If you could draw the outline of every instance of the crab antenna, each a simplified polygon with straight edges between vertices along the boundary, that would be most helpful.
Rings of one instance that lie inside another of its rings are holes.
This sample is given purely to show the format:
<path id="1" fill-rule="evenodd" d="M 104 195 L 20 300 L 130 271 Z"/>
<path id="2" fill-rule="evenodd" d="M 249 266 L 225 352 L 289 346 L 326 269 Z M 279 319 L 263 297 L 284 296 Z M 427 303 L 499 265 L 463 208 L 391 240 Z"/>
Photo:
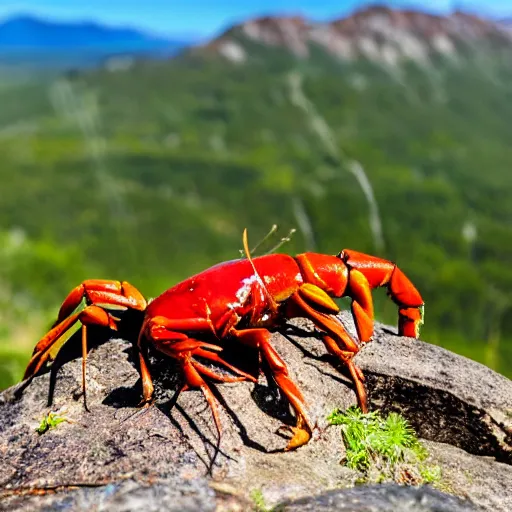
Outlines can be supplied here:
<path id="1" fill-rule="evenodd" d="M 245 254 L 251 265 L 253 269 L 256 276 L 261 279 L 257 271 L 251 256 L 251 253 L 249 249 L 247 228 L 244 228 L 243 235 L 243 246 Z"/>
<path id="2" fill-rule="evenodd" d="M 292 228 L 289 232 L 287 236 L 283 237 L 279 242 L 266 253 L 264 254 L 267 255 L 272 253 L 275 251 L 283 245 L 291 240 L 292 235 L 296 232 L 296 229 Z"/>
<path id="3" fill-rule="evenodd" d="M 278 228 L 277 224 L 273 224 L 271 228 L 267 234 L 250 250 L 251 255 L 252 254 L 265 242 L 269 239 L 271 235 L 272 235 L 276 232 Z"/>
<path id="4" fill-rule="evenodd" d="M 277 224 L 273 224 L 269 231 L 253 248 L 249 251 L 251 255 L 255 253 L 255 251 L 275 233 L 278 229 L 278 228 Z M 243 250 L 239 250 L 240 254 L 242 258 L 245 257 L 245 251 Z"/>
<path id="5" fill-rule="evenodd" d="M 253 269 L 254 273 L 257 277 L 260 282 L 271 305 L 272 309 L 277 309 L 278 305 L 268 290 L 263 280 L 259 274 L 256 268 L 252 259 L 251 254 L 249 249 L 248 240 L 247 228 L 245 228 L 243 234 L 243 245 L 245 253 Z"/>

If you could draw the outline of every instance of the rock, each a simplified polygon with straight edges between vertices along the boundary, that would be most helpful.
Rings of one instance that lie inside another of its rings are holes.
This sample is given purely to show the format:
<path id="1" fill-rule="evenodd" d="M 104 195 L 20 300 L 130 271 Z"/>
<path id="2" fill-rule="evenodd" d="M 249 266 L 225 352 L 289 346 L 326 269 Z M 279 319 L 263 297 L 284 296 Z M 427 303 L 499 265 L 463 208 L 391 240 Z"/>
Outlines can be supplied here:
<path id="1" fill-rule="evenodd" d="M 449 489 L 460 496 L 469 498 L 485 510 L 512 510 L 511 482 L 512 472 L 510 465 L 497 463 L 492 457 L 471 455 L 463 450 L 444 443 L 427 442 L 426 445 L 433 459 L 443 469 L 443 481 L 448 484 Z"/>
<path id="2" fill-rule="evenodd" d="M 344 452 L 339 427 L 327 427 L 326 417 L 335 407 L 344 409 L 356 403 L 351 383 L 341 367 L 325 350 L 306 320 L 296 320 L 281 334 L 275 333 L 273 343 L 288 365 L 291 375 L 304 394 L 318 426 L 310 443 L 293 452 L 280 451 L 287 444 L 278 427 L 293 423 L 293 417 L 274 384 L 261 377 L 258 385 L 248 382 L 211 386 L 219 400 L 223 434 L 219 446 L 210 411 L 200 391 L 187 391 L 175 396 L 180 384 L 179 373 L 168 359 L 152 353 L 151 367 L 156 387 L 156 404 L 144 410 L 137 407 L 141 398 L 140 379 L 131 355 L 134 330 L 119 333 L 125 338 L 109 340 L 105 331 L 90 331 L 92 344 L 87 363 L 88 403 L 90 412 L 85 412 L 81 395 L 80 338 L 71 339 L 61 351 L 52 371 L 0 393 L 0 505 L 11 511 L 68 510 L 136 511 L 144 501 L 144 510 L 251 510 L 257 492 L 267 507 L 283 504 L 286 510 L 308 510 L 309 503 L 340 503 L 342 488 L 352 487 L 360 475 L 340 464 Z M 395 336 L 390 329 L 378 324 L 374 341 L 363 348 L 356 360 L 366 374 L 371 407 L 401 411 L 427 442 L 431 462 L 443 467 L 442 488 L 465 500 L 456 501 L 450 495 L 425 489 L 387 487 L 387 491 L 360 486 L 347 496 L 362 493 L 361 502 L 369 507 L 352 510 L 388 510 L 391 498 L 413 503 L 419 496 L 433 504 L 429 510 L 445 510 L 452 503 L 455 510 L 512 510 L 511 426 L 512 422 L 512 382 L 484 366 L 424 342 Z M 51 409 L 69 420 L 39 436 L 35 431 L 44 415 Z M 232 350 L 232 359 L 249 371 L 258 364 L 256 352 Z M 348 330 L 354 330 L 350 316 L 341 314 Z M 47 407 L 49 388 L 53 382 L 53 406 Z M 445 509 L 435 504 L 444 499 Z M 334 494 L 322 494 L 337 489 Z"/>
<path id="3" fill-rule="evenodd" d="M 447 495 L 426 486 L 420 488 L 399 486 L 394 484 L 384 484 L 380 485 L 356 487 L 352 489 L 337 491 L 331 491 L 318 496 L 305 498 L 281 504 L 281 511 L 308 512 L 333 512 L 337 511 L 356 512 L 473 512 L 481 510 L 474 505 L 452 496 Z"/>
<path id="4" fill-rule="evenodd" d="M 364 356 L 359 360 L 363 371 L 368 370 L 372 404 L 381 410 L 399 412 L 409 419 L 415 429 L 422 438 L 457 446 L 473 454 L 491 456 L 502 462 L 512 464 L 512 388 L 511 381 L 497 374 L 485 366 L 461 357 L 451 352 L 423 342 L 411 344 L 410 340 L 380 336 L 365 348 Z"/>

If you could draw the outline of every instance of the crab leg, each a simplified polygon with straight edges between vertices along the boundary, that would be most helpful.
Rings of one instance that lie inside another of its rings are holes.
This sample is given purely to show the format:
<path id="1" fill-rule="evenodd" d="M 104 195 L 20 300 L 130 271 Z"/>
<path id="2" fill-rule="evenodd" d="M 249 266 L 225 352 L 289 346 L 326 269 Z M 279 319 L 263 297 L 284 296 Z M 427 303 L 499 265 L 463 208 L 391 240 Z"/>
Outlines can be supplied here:
<path id="1" fill-rule="evenodd" d="M 223 349 L 217 345 L 197 340 L 180 331 L 204 333 L 212 331 L 212 326 L 209 320 L 201 318 L 181 319 L 170 319 L 160 315 L 149 320 L 142 330 L 139 339 L 138 346 L 140 357 L 144 402 L 149 403 L 152 398 L 154 388 L 147 364 L 142 349 L 142 340 L 145 335 L 159 351 L 174 358 L 180 362 L 185 378 L 185 386 L 181 389 L 197 388 L 201 389 L 210 407 L 219 437 L 221 436 L 221 427 L 216 398 L 200 374 L 221 382 L 234 382 L 244 380 L 258 381 L 253 376 L 242 371 L 222 359 L 218 354 Z M 209 368 L 194 359 L 195 355 L 222 365 L 237 374 L 238 377 L 224 375 Z"/>
<path id="2" fill-rule="evenodd" d="M 194 349 L 194 355 L 204 358 L 217 363 L 221 364 L 233 372 L 239 375 L 242 380 L 250 380 L 257 383 L 257 379 L 253 376 L 243 371 L 228 363 L 224 360 L 216 353 L 205 350 L 201 348 Z"/>
<path id="3" fill-rule="evenodd" d="M 370 287 L 367 279 L 363 273 L 355 269 L 351 269 L 349 273 L 348 286 L 345 295 L 352 297 L 351 309 L 359 340 L 364 343 L 370 341 L 373 335 L 374 325 L 374 315 L 373 300 Z"/>
<path id="4" fill-rule="evenodd" d="M 359 345 L 347 332 L 339 319 L 335 316 L 340 310 L 336 303 L 320 287 L 306 282 L 290 298 L 288 306 L 289 317 L 305 316 L 311 320 L 317 328 L 324 332 L 323 341 L 328 351 L 339 358 L 348 368 L 354 383 L 359 406 L 364 413 L 368 411 L 366 391 L 363 384 L 364 377 L 360 369 L 353 363 L 352 359 L 359 350 Z"/>
<path id="5" fill-rule="evenodd" d="M 50 352 L 52 348 L 66 331 L 68 331 L 77 321 L 81 322 L 83 326 L 90 325 L 106 326 L 116 330 L 116 323 L 112 316 L 99 306 L 92 305 L 87 307 L 83 310 L 67 318 L 50 330 L 40 341 L 37 345 L 25 371 L 24 379 L 29 378 L 36 374 L 50 357 Z"/>
<path id="6" fill-rule="evenodd" d="M 33 355 L 26 368 L 24 378 L 27 379 L 35 375 L 48 360 L 50 356 L 52 348 L 66 331 L 68 331 L 79 320 L 82 324 L 82 387 L 84 399 L 84 405 L 87 410 L 86 393 L 86 369 L 87 347 L 87 325 L 95 325 L 107 327 L 116 330 L 116 323 L 112 316 L 103 309 L 94 305 L 86 307 L 84 310 L 67 318 L 48 332 L 46 336 L 39 342 Z"/>
<path id="7" fill-rule="evenodd" d="M 97 304 L 118 306 L 143 311 L 146 309 L 147 304 L 145 299 L 139 291 L 132 285 L 125 281 L 103 280 L 92 279 L 84 281 L 78 286 L 71 291 L 61 305 L 56 323 L 58 323 L 71 314 L 80 304 L 84 298 L 91 304 Z"/>
<path id="8" fill-rule="evenodd" d="M 422 297 L 412 283 L 398 267 L 390 261 L 350 250 L 344 250 L 339 254 L 350 270 L 349 275 L 349 289 L 347 294 L 353 298 L 352 310 L 360 338 L 363 342 L 369 340 L 373 331 L 373 308 L 371 302 L 370 290 L 382 286 L 387 286 L 388 294 L 399 307 L 399 335 L 418 338 L 420 329 L 423 322 L 423 309 L 424 303 Z"/>
<path id="9" fill-rule="evenodd" d="M 338 357 L 342 361 L 343 361 L 348 368 L 356 389 L 356 394 L 358 401 L 358 405 L 365 414 L 367 411 L 367 393 L 364 384 L 365 378 L 360 368 L 355 365 L 353 361 L 354 353 L 341 350 L 335 340 L 328 335 L 324 335 L 322 338 L 327 350 L 333 355 Z"/>
<path id="10" fill-rule="evenodd" d="M 56 340 L 74 324 L 78 318 L 78 314 L 72 315 L 73 311 L 78 307 L 83 299 L 86 298 L 90 304 L 101 304 L 107 306 L 112 306 L 129 307 L 143 311 L 146 306 L 146 301 L 134 287 L 128 283 L 121 283 L 114 281 L 88 280 L 72 290 L 63 303 L 60 308 L 57 320 L 52 328 L 36 345 L 33 352 L 33 358 L 38 353 L 45 352 L 49 343 L 53 344 Z M 25 373 L 26 378 L 38 372 L 34 371 L 29 374 L 30 362 Z M 111 291 L 118 288 L 118 294 Z"/>
<path id="11" fill-rule="evenodd" d="M 146 302 L 138 290 L 127 282 L 100 280 L 86 280 L 71 291 L 63 302 L 59 311 L 58 317 L 52 329 L 39 341 L 34 349 L 33 354 L 25 370 L 24 380 L 34 376 L 50 358 L 50 351 L 60 338 L 79 320 L 82 324 L 82 383 L 84 398 L 84 403 L 86 410 L 86 385 L 87 325 L 100 325 L 116 330 L 116 320 L 99 305 L 136 309 L 143 311 L 146 307 Z M 88 304 L 81 312 L 73 313 L 85 297 Z"/>
<path id="12" fill-rule="evenodd" d="M 243 330 L 231 330 L 230 334 L 246 345 L 258 349 L 269 365 L 276 383 L 288 399 L 295 411 L 297 416 L 297 422 L 295 427 L 291 427 L 293 436 L 284 450 L 288 451 L 297 448 L 307 443 L 311 437 L 312 433 L 313 425 L 307 414 L 305 400 L 301 392 L 289 376 L 289 372 L 285 363 L 270 342 L 271 334 L 267 329 L 261 328 L 254 328 Z"/>
<path id="13" fill-rule="evenodd" d="M 184 372 L 187 387 L 196 388 L 200 388 L 211 409 L 215 424 L 219 441 L 222 433 L 221 424 L 216 399 L 208 385 L 201 376 L 199 372 L 190 361 L 190 359 L 185 357 L 182 361 L 182 368 Z"/>
<path id="14" fill-rule="evenodd" d="M 139 356 L 139 360 L 143 392 L 143 399 L 142 403 L 149 404 L 152 399 L 154 391 L 154 386 L 147 362 L 146 348 L 143 344 L 143 340 L 146 338 L 153 342 L 154 346 L 159 350 L 163 352 L 164 342 L 170 345 L 179 341 L 190 340 L 186 334 L 179 332 L 180 330 L 189 331 L 207 331 L 211 330 L 211 325 L 208 320 L 199 318 L 188 319 L 180 319 L 172 320 L 162 316 L 157 316 L 150 319 L 142 328 L 138 338 L 137 349 Z M 216 345 L 204 343 L 202 347 L 220 351 L 221 349 Z M 189 350 L 201 348 L 194 339 L 194 344 L 189 346 Z M 174 346 L 175 352 L 171 355 L 173 358 L 176 354 L 176 346 Z"/>
<path id="15" fill-rule="evenodd" d="M 239 382 L 243 381 L 248 380 L 245 376 L 234 377 L 217 372 L 210 368 L 193 359 L 192 364 L 197 371 L 201 374 L 219 382 L 228 383 Z"/>

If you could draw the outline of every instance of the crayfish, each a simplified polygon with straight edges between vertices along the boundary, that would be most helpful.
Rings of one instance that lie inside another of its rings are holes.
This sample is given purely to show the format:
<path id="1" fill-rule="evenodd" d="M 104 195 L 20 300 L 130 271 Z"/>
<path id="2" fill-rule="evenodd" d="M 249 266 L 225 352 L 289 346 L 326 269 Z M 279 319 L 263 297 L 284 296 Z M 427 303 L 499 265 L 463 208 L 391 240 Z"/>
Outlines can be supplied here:
<path id="1" fill-rule="evenodd" d="M 53 328 L 38 342 L 25 372 L 25 379 L 34 376 L 50 358 L 51 348 L 78 320 L 82 326 L 82 383 L 85 399 L 85 363 L 87 352 L 87 326 L 97 325 L 116 329 L 118 320 L 108 309 L 117 308 L 136 309 L 145 314 L 135 347 L 136 357 L 139 361 L 144 405 L 152 401 L 154 389 L 148 363 L 147 350 L 148 344 L 177 361 L 184 378 L 184 388 L 200 388 L 211 409 L 218 434 L 220 439 L 221 427 L 216 400 L 207 381 L 229 382 L 248 380 L 257 382 L 256 378 L 223 359 L 221 340 L 227 343 L 239 343 L 257 350 L 268 366 L 276 383 L 291 404 L 296 416 L 296 426 L 291 428 L 293 434 L 285 450 L 294 449 L 307 443 L 311 437 L 313 428 L 302 393 L 290 377 L 286 364 L 272 346 L 270 329 L 282 327 L 288 318 L 305 317 L 315 325 L 327 350 L 346 365 L 354 383 L 359 406 L 365 413 L 368 409 L 363 372 L 352 362 L 361 345 L 372 340 L 374 314 L 371 290 L 386 285 L 389 295 L 399 308 L 398 330 L 400 335 L 417 338 L 423 319 L 423 300 L 416 288 L 400 269 L 392 262 L 351 250 L 344 250 L 334 256 L 308 252 L 293 257 L 285 254 L 270 254 L 252 258 L 248 246 L 246 229 L 243 236 L 245 258 L 220 263 L 175 285 L 149 303 L 131 283 L 110 280 L 86 280 L 71 291 L 62 304 Z M 340 310 L 333 298 L 350 297 L 358 340 L 349 335 L 337 315 Z M 233 374 L 228 375 L 200 362 L 197 358 L 212 362 L 214 366 L 228 368 Z M 74 312 L 85 298 L 86 307 L 80 311 Z"/>

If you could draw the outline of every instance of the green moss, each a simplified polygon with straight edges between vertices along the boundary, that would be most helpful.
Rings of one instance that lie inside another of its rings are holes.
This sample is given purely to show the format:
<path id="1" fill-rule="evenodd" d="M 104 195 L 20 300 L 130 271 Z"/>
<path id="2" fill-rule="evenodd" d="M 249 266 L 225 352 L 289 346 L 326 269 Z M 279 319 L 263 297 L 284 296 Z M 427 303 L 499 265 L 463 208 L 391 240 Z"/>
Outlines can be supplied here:
<path id="1" fill-rule="evenodd" d="M 426 464 L 428 452 L 418 439 L 415 432 L 406 419 L 396 413 L 391 413 L 384 419 L 378 411 L 363 414 L 357 407 L 351 407 L 345 411 L 335 410 L 327 419 L 331 425 L 341 425 L 343 439 L 346 449 L 345 465 L 350 468 L 362 473 L 357 483 L 378 483 L 388 481 L 415 485 L 428 483 L 435 484 L 441 480 L 441 469 L 437 466 Z"/>
<path id="2" fill-rule="evenodd" d="M 64 417 L 59 416 L 53 412 L 49 412 L 41 421 L 40 425 L 36 428 L 36 432 L 41 435 L 45 433 L 49 430 L 57 427 L 61 423 L 68 420 Z"/>

